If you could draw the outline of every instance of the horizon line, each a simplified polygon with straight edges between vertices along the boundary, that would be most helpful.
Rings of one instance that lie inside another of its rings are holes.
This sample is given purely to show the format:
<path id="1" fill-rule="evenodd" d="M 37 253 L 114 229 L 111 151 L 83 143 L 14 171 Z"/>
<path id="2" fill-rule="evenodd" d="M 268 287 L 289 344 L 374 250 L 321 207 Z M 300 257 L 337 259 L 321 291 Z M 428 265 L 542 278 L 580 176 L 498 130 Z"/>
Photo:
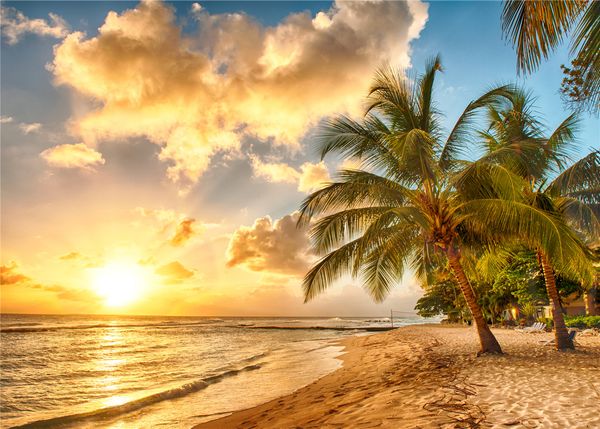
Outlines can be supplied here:
<path id="1" fill-rule="evenodd" d="M 4 312 L 0 312 L 0 317 L 7 315 L 16 316 L 88 316 L 129 317 L 181 317 L 224 318 L 322 318 L 327 317 L 332 318 L 336 317 L 343 318 L 355 317 L 356 318 L 381 317 L 385 317 L 390 316 L 374 315 L 365 316 L 353 315 L 328 315 L 306 316 L 290 315 L 286 316 L 278 315 L 181 315 L 147 314 L 127 314 L 105 313 L 26 313 Z M 391 310 L 397 313 L 403 313 L 418 316 L 416 312 L 403 311 L 397 310 Z"/>

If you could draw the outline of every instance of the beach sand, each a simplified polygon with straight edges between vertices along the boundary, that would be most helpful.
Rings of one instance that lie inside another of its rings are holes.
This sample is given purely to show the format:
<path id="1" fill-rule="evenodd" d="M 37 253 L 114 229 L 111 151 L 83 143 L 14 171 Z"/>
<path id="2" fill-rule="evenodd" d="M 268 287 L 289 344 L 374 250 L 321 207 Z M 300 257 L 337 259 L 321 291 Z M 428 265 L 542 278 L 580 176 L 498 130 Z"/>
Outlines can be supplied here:
<path id="1" fill-rule="evenodd" d="M 505 329 L 493 329 L 506 355 L 475 357 L 478 342 L 474 328 L 433 325 L 419 325 L 363 337 L 354 337 L 341 341 L 346 347 L 342 368 L 291 394 L 256 407 L 196 426 L 203 429 L 216 428 L 473 428 L 600 428 L 600 336 L 577 336 L 578 350 L 558 353 L 550 346 L 543 346 L 539 341 L 553 338 L 553 333 L 527 334 Z"/>

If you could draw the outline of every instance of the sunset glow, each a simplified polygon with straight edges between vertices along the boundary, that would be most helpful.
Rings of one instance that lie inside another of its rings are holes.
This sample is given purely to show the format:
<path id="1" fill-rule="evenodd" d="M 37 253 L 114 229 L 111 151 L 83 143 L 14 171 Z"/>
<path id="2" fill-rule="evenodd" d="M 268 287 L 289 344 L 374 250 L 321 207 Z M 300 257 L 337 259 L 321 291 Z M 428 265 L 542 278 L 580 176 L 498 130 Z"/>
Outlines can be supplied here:
<path id="1" fill-rule="evenodd" d="M 515 73 L 515 52 L 501 38 L 501 26 L 488 23 L 500 14 L 500 2 L 467 2 L 456 9 L 450 2 L 409 1 L 253 2 L 189 1 L 89 2 L 2 2 L 2 108 L 0 113 L 2 174 L 1 312 L 5 313 L 242 316 L 373 316 L 393 310 L 411 311 L 423 292 L 410 271 L 382 304 L 368 299 L 360 279 L 343 276 L 317 300 L 304 304 L 302 280 L 320 256 L 312 250 L 309 227 L 296 228 L 302 201 L 325 184 L 338 180 L 338 170 L 361 168 L 358 157 L 319 156 L 319 126 L 337 115 L 362 118 L 375 70 L 386 63 L 412 77 L 436 54 L 441 52 L 443 69 L 432 93 L 441 113 L 440 134 L 447 132 L 468 104 L 493 82 L 522 82 L 538 97 L 548 123 L 554 129 L 565 117 L 557 89 L 562 79 L 560 64 L 569 64 L 567 47 L 543 64 L 540 76 L 522 81 Z M 582 144 L 577 158 L 597 139 L 597 123 L 583 115 L 577 137 Z"/>
<path id="2" fill-rule="evenodd" d="M 103 267 L 92 270 L 92 282 L 94 290 L 98 295 L 104 299 L 105 305 L 112 307 L 120 307 L 131 303 L 140 298 L 143 292 L 144 280 L 144 273 L 141 267 L 136 265 L 116 262 L 107 265 Z"/>

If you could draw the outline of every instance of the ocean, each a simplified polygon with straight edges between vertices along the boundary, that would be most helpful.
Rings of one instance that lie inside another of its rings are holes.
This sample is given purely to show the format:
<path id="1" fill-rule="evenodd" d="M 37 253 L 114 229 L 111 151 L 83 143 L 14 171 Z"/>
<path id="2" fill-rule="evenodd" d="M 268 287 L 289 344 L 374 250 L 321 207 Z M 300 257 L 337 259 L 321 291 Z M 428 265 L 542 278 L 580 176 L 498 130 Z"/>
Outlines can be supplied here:
<path id="1" fill-rule="evenodd" d="M 272 400 L 306 385 L 341 366 L 338 356 L 344 351 L 335 341 L 349 335 L 367 335 L 366 328 L 390 327 L 390 319 L 340 318 L 213 318 L 208 317 L 1 315 L 0 427 L 146 428 L 153 427 L 184 428 Z M 420 318 L 395 319 L 395 326 L 425 322 Z"/>

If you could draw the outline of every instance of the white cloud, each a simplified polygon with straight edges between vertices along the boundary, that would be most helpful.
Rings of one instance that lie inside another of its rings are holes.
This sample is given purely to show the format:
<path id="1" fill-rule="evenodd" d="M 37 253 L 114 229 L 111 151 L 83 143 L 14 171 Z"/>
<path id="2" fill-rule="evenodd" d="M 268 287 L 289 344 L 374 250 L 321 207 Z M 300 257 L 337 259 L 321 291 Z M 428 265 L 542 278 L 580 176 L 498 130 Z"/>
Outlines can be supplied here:
<path id="1" fill-rule="evenodd" d="M 21 12 L 11 7 L 1 7 L 0 23 L 2 34 L 8 44 L 13 45 L 19 42 L 24 35 L 29 33 L 44 37 L 65 38 L 69 31 L 68 26 L 63 18 L 53 13 L 49 13 L 49 21 L 42 19 L 31 19 L 27 17 Z"/>
<path id="2" fill-rule="evenodd" d="M 51 166 L 61 168 L 79 168 L 89 170 L 93 170 L 94 166 L 105 164 L 102 154 L 80 142 L 79 144 L 64 144 L 52 147 L 44 151 L 39 155 Z"/>
<path id="3" fill-rule="evenodd" d="M 0 123 L 4 124 L 5 123 L 9 123 L 13 122 L 13 118 L 9 116 L 1 116 L 0 119 Z"/>
<path id="4" fill-rule="evenodd" d="M 191 9 L 192 13 L 196 14 L 201 12 L 202 10 L 203 12 L 203 7 L 198 3 L 197 2 L 192 4 Z"/>
<path id="5" fill-rule="evenodd" d="M 36 133 L 37 132 L 41 129 L 42 125 L 41 123 L 21 123 L 20 122 L 19 127 L 24 134 Z"/>
<path id="6" fill-rule="evenodd" d="M 292 183 L 297 185 L 297 188 L 300 192 L 309 193 L 317 189 L 330 180 L 329 172 L 324 162 L 314 163 L 307 162 L 301 165 L 299 170 L 283 162 L 264 162 L 255 156 L 251 156 L 250 159 L 255 177 L 261 178 L 269 182 L 278 183 Z"/>
<path id="7" fill-rule="evenodd" d="M 73 131 L 89 144 L 99 139 L 120 140 L 130 137 L 145 137 L 161 147 L 160 159 L 169 163 L 168 175 L 172 181 L 196 182 L 209 165 L 211 159 L 217 152 L 239 152 L 242 137 L 249 135 L 297 150 L 301 137 L 324 116 L 340 112 L 358 113 L 375 68 L 388 60 L 400 66 L 409 65 L 409 42 L 417 37 L 427 18 L 427 4 L 416 2 L 336 2 L 330 9 L 313 16 L 306 12 L 291 14 L 274 27 L 265 27 L 244 13 L 235 13 L 211 15 L 198 4 L 191 11 L 199 25 L 197 37 L 184 37 L 176 22 L 173 8 L 163 3 L 144 1 L 131 10 L 118 14 L 110 11 L 95 38 L 78 32 L 69 34 L 55 49 L 55 56 L 50 68 L 58 84 L 67 85 L 98 103 L 98 109 L 74 121 Z"/>

